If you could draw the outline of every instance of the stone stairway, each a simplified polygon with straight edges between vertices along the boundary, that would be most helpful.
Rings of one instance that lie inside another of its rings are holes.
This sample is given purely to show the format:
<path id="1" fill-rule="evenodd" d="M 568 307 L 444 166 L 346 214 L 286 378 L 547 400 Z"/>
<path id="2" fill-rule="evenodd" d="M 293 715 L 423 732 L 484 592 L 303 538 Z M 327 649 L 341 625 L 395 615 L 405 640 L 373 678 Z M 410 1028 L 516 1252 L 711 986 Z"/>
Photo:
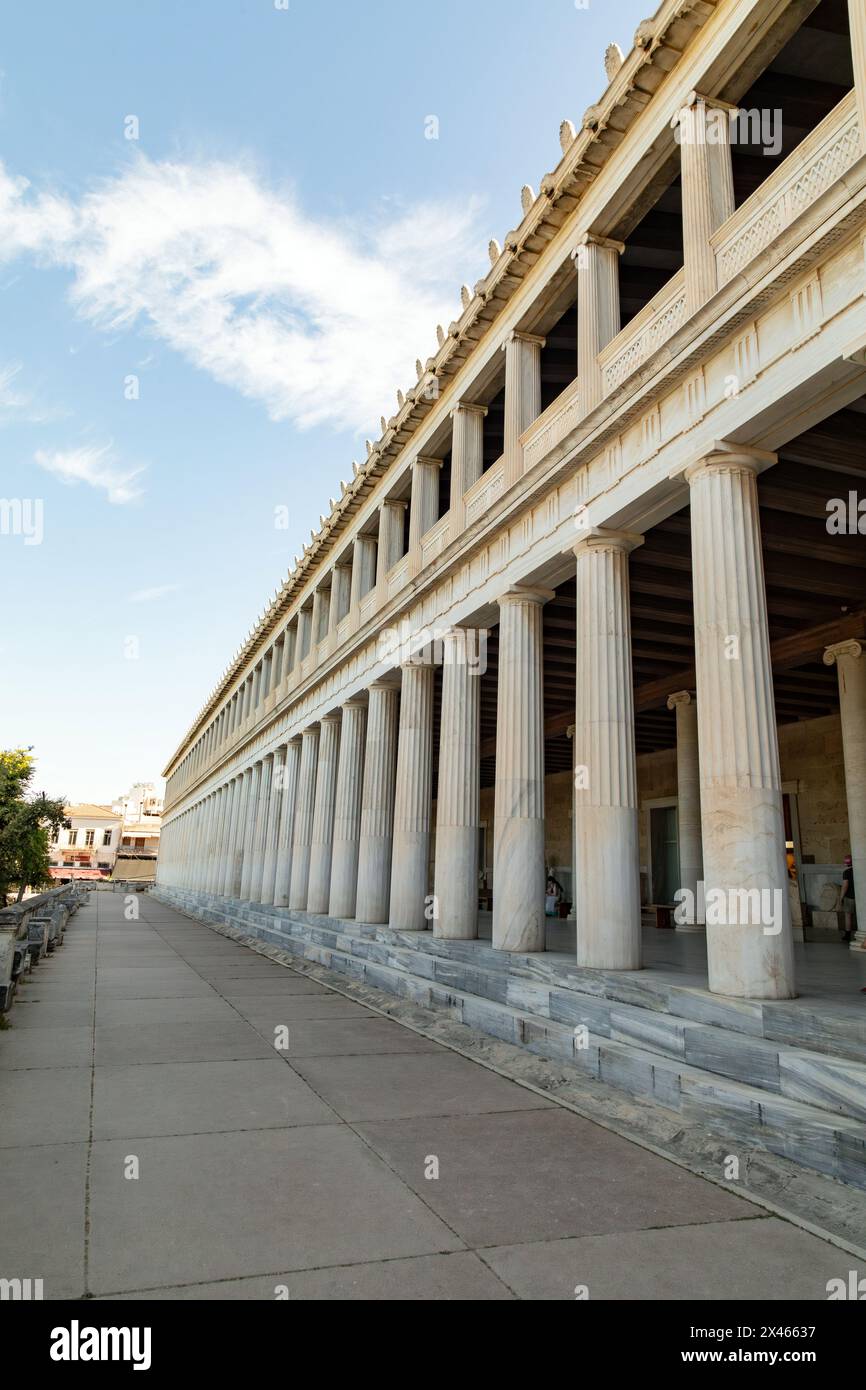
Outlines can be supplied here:
<path id="1" fill-rule="evenodd" d="M 155 895 L 202 920 L 224 924 L 358 981 L 433 1009 L 444 1009 L 464 1024 L 558 1062 L 566 1062 L 588 1075 L 635 1096 L 647 1097 L 726 1138 L 773 1152 L 847 1183 L 866 1189 L 866 1009 L 829 1000 L 759 1001 L 724 998 L 649 971 L 630 973 L 581 970 L 568 956 L 505 954 L 480 941 L 445 942 L 427 933 L 404 932 L 160 888 Z"/>

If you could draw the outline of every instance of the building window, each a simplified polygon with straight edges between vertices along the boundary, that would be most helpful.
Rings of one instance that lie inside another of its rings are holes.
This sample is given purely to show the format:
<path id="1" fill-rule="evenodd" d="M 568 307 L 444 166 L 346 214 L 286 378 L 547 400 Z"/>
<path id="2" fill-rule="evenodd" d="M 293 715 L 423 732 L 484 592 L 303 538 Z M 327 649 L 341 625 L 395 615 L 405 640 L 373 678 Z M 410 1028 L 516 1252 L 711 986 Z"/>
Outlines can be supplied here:
<path id="1" fill-rule="evenodd" d="M 103 833 L 103 847 L 110 847 L 112 840 L 112 830 L 105 830 Z"/>
<path id="2" fill-rule="evenodd" d="M 73 829 L 69 831 L 69 835 L 68 844 L 71 846 L 75 846 L 77 843 L 77 830 Z"/>
<path id="3" fill-rule="evenodd" d="M 95 840 L 95 832 L 92 828 L 85 831 L 85 845 L 88 847 L 93 847 Z"/>

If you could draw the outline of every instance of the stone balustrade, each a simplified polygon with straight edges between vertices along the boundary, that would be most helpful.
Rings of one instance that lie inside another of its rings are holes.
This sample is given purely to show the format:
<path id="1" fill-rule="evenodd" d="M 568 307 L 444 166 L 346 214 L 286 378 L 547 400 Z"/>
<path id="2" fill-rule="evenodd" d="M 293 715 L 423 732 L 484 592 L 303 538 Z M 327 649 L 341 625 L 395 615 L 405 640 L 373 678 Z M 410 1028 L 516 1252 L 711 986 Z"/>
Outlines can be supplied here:
<path id="1" fill-rule="evenodd" d="M 717 231 L 711 239 L 716 258 L 719 288 L 724 286 L 746 267 L 752 259 L 777 239 L 794 220 L 851 168 L 864 150 L 855 95 L 852 90 Z"/>
<path id="2" fill-rule="evenodd" d="M 661 289 L 599 355 L 605 394 L 614 391 L 665 343 L 685 322 L 687 311 L 685 273 L 681 268 Z"/>

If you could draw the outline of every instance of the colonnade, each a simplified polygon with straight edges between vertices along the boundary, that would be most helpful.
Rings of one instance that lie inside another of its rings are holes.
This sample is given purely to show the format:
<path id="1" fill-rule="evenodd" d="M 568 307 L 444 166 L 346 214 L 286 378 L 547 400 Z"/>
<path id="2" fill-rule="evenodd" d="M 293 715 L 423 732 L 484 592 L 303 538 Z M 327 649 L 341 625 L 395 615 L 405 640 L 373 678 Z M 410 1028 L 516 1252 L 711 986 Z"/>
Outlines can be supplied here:
<path id="1" fill-rule="evenodd" d="M 479 634 L 470 627 L 452 627 L 441 638 L 442 683 L 438 785 L 433 785 L 434 668 L 428 653 L 396 669 L 257 760 L 168 822 L 163 831 L 159 882 L 224 897 L 464 939 L 477 936 L 480 746 L 479 664 L 471 659 Z M 709 984 L 716 993 L 780 999 L 795 993 L 782 797 L 755 477 L 768 457 L 736 446 L 722 446 L 687 470 L 691 504 L 696 690 L 671 692 L 677 723 L 681 884 L 722 904 L 707 920 Z M 574 873 L 578 963 L 588 968 L 630 970 L 641 965 L 638 814 L 629 603 L 629 558 L 642 536 L 597 528 L 574 544 L 576 680 L 574 743 Z M 528 583 L 510 586 L 500 597 L 493 884 L 493 945 L 504 951 L 533 952 L 545 949 L 545 874 L 543 606 L 553 594 Z M 825 659 L 838 665 L 853 853 L 862 901 L 866 901 L 866 665 L 859 642 L 831 647 Z M 427 876 L 435 831 L 432 893 Z"/>

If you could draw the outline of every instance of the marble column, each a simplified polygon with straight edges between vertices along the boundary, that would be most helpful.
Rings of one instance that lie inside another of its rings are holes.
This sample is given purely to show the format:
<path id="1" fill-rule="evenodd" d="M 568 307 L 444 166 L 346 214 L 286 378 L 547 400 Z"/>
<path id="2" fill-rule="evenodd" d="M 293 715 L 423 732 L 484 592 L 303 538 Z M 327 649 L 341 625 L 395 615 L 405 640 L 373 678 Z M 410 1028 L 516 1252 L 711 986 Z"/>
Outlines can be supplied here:
<path id="1" fill-rule="evenodd" d="M 295 815 L 289 907 L 294 910 L 306 910 L 308 892 L 311 845 L 318 757 L 319 729 L 318 725 L 303 732 Z"/>
<path id="2" fill-rule="evenodd" d="M 389 923 L 394 929 L 423 930 L 429 926 L 427 900 L 432 809 L 433 708 L 434 668 L 432 662 L 417 660 L 403 666 L 400 702 Z"/>
<path id="3" fill-rule="evenodd" d="M 355 538 L 352 567 L 350 609 L 356 612 L 361 601 L 375 585 L 377 569 L 377 541 L 375 537 L 367 535 L 360 535 Z"/>
<path id="4" fill-rule="evenodd" d="M 252 767 L 246 811 L 243 844 L 243 861 L 241 883 L 241 900 L 246 902 L 251 900 L 255 853 L 255 832 L 259 806 L 259 793 L 262 769 L 261 763 L 257 762 Z"/>
<path id="5" fill-rule="evenodd" d="M 484 421 L 488 407 L 468 402 L 459 402 L 452 412 L 453 424 L 450 509 L 451 517 L 451 538 L 458 536 L 465 526 L 465 512 L 464 495 L 483 474 L 483 445 Z"/>
<path id="6" fill-rule="evenodd" d="M 442 637 L 443 659 L 436 830 L 433 934 L 439 938 L 470 939 L 477 937 L 479 877 L 480 785 L 480 671 L 471 658 L 480 633 L 452 628 Z"/>
<path id="7" fill-rule="evenodd" d="M 312 610 L 309 606 L 299 611 L 297 622 L 297 634 L 295 664 L 296 668 L 304 660 L 311 650 L 312 640 Z"/>
<path id="8" fill-rule="evenodd" d="M 824 654 L 824 662 L 828 665 L 836 664 L 838 678 L 850 849 L 852 861 L 858 917 L 856 934 L 851 944 L 853 950 L 866 946 L 866 647 L 862 641 L 848 640 L 829 647 Z"/>
<path id="9" fill-rule="evenodd" d="M 543 703 L 543 604 L 554 596 L 552 591 L 515 587 L 500 598 L 493 878 L 493 947 L 519 953 L 545 950 L 544 712 Z"/>
<path id="10" fill-rule="evenodd" d="M 676 711 L 677 794 L 677 817 L 679 864 L 679 887 L 690 894 L 692 903 L 698 902 L 698 884 L 703 882 L 703 858 L 701 832 L 700 776 L 698 741 L 697 705 L 692 692 L 682 691 L 668 697 L 667 708 Z M 703 931 L 703 924 L 695 920 L 676 923 L 676 930 L 688 932 Z"/>
<path id="11" fill-rule="evenodd" d="M 217 892 L 224 897 L 231 897 L 230 891 L 233 874 L 233 866 L 232 855 L 234 839 L 236 833 L 238 801 L 238 782 L 236 777 L 229 782 L 227 789 L 227 807 L 224 839 L 222 848 L 221 877 Z"/>
<path id="12" fill-rule="evenodd" d="M 625 248 L 622 243 L 587 233 L 573 252 L 572 259 L 577 275 L 577 297 L 578 385 L 581 414 L 587 414 L 599 404 L 604 394 L 602 373 L 598 361 L 599 354 L 620 331 L 619 273 L 618 260 Z"/>
<path id="13" fill-rule="evenodd" d="M 757 492 L 757 468 L 772 457 L 734 444 L 719 447 L 685 472 L 691 491 L 692 559 L 700 765 L 700 785 L 709 978 L 710 991 L 738 997 L 774 999 L 794 997 L 793 951 L 781 785 Z"/>
<path id="14" fill-rule="evenodd" d="M 711 243 L 711 236 L 735 210 L 730 137 L 730 117 L 735 109 L 726 103 L 709 100 L 693 92 L 689 102 L 678 114 L 678 138 L 681 150 L 681 174 L 685 281 L 688 312 L 694 313 L 715 294 L 718 284 L 715 253 Z"/>
<path id="15" fill-rule="evenodd" d="M 339 624 L 349 611 L 352 571 L 348 564 L 342 563 L 335 566 L 333 573 L 331 589 L 331 600 L 328 624 L 328 632 L 335 632 Z"/>
<path id="16" fill-rule="evenodd" d="M 401 499 L 388 499 L 381 504 L 377 560 L 377 584 L 380 594 L 380 600 L 385 600 L 386 575 L 403 556 L 404 516 L 408 501 Z"/>
<path id="17" fill-rule="evenodd" d="M 412 489 L 409 528 L 409 551 L 411 572 L 416 575 L 421 567 L 421 538 L 438 521 L 439 491 L 440 476 L 443 460 L 418 455 L 412 465 Z"/>
<path id="18" fill-rule="evenodd" d="M 280 779 L 281 808 L 273 903 L 277 907 L 287 907 L 289 902 L 298 783 L 301 757 L 301 737 L 295 736 L 287 745 L 285 762 Z"/>
<path id="19" fill-rule="evenodd" d="M 207 891 L 213 895 L 217 894 L 220 890 L 224 861 L 225 819 L 228 799 L 228 788 L 224 785 L 217 791 L 217 811 L 213 841 L 213 852 L 208 874 Z"/>
<path id="20" fill-rule="evenodd" d="M 234 832 L 231 853 L 231 875 L 228 888 L 228 897 L 237 900 L 241 898 L 244 858 L 244 841 L 248 800 L 253 770 L 247 768 L 239 779 L 237 799 L 237 815 L 233 817 Z"/>
<path id="21" fill-rule="evenodd" d="M 395 685 L 377 681 L 370 687 L 366 738 L 356 908 L 355 918 L 360 922 L 387 923 L 389 911 L 395 783 L 395 772 L 399 691 Z"/>
<path id="22" fill-rule="evenodd" d="M 355 917 L 357 886 L 367 709 L 363 700 L 349 700 L 343 707 L 335 803 L 330 892 L 328 912 L 331 917 L 349 919 Z"/>
<path id="23" fill-rule="evenodd" d="M 862 141 L 866 130 L 866 5 L 863 0 L 848 0 L 848 10 L 855 88 L 858 107 L 859 121 Z"/>
<path id="24" fill-rule="evenodd" d="M 641 968 L 640 865 L 629 594 L 629 553 L 644 540 L 642 536 L 600 529 L 587 534 L 574 548 L 576 563 L 576 696 L 574 746 L 574 785 L 575 907 L 578 964 L 589 968 L 623 970 Z"/>
<path id="25" fill-rule="evenodd" d="M 506 488 L 516 482 L 523 472 L 523 449 L 519 438 L 541 413 L 541 351 L 545 344 L 545 338 L 516 331 L 511 333 L 504 346 L 506 358 L 504 426 L 504 482 Z"/>
<path id="26" fill-rule="evenodd" d="M 271 780 L 271 790 L 267 824 L 267 835 L 264 856 L 260 902 L 264 905 L 274 905 L 281 818 L 284 796 L 283 784 L 286 759 L 286 747 L 283 745 L 276 750 L 273 756 L 273 770 Z"/>
<path id="27" fill-rule="evenodd" d="M 307 908 L 310 913 L 327 914 L 329 907 L 335 801 L 341 721 L 339 713 L 325 715 L 321 720 L 314 811 L 312 826 Z"/>
<path id="28" fill-rule="evenodd" d="M 249 897 L 252 902 L 261 903 L 268 829 L 268 819 L 271 802 L 271 788 L 273 769 L 273 754 L 266 756 L 262 761 L 252 852 L 252 867 Z"/>

